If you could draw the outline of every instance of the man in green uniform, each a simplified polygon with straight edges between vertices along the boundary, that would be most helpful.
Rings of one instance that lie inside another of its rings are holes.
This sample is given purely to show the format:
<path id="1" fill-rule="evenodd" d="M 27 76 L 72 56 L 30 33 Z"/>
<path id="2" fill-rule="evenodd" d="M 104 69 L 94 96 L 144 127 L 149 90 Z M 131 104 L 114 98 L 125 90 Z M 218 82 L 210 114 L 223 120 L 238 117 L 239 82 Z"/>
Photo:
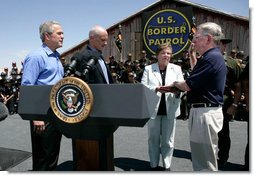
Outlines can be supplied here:
<path id="1" fill-rule="evenodd" d="M 239 76 L 241 72 L 241 68 L 235 59 L 232 59 L 230 56 L 224 55 L 226 65 L 228 70 L 227 72 L 226 85 L 224 93 L 224 97 L 223 114 L 224 115 L 223 126 L 222 130 L 218 133 L 218 139 L 219 137 L 218 146 L 219 151 L 218 154 L 218 162 L 219 168 L 221 168 L 226 165 L 227 161 L 229 157 L 229 152 L 231 144 L 230 136 L 229 123 L 232 119 L 233 121 L 233 116 L 227 112 L 229 108 L 233 108 L 237 111 L 237 104 L 233 103 L 233 100 L 235 92 L 235 86 L 238 80 Z M 230 39 L 226 39 L 224 36 L 221 40 L 220 48 L 222 53 L 224 53 L 226 49 L 226 45 L 233 41 Z"/>

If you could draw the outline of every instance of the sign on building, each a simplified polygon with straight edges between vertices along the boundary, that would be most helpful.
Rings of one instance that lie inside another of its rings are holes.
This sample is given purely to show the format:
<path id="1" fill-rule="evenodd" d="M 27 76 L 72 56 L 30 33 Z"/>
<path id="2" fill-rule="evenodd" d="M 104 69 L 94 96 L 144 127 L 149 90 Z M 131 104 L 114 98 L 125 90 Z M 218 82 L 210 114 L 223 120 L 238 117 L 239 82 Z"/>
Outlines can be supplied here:
<path id="1" fill-rule="evenodd" d="M 173 50 L 173 56 L 178 54 L 182 51 L 190 44 L 189 35 L 191 32 L 191 28 L 193 25 L 192 10 L 191 6 L 186 8 L 176 9 L 166 9 L 155 12 L 149 12 L 143 14 L 143 38 L 144 44 L 146 48 L 151 54 L 155 54 L 158 45 L 165 43 L 171 43 Z"/>

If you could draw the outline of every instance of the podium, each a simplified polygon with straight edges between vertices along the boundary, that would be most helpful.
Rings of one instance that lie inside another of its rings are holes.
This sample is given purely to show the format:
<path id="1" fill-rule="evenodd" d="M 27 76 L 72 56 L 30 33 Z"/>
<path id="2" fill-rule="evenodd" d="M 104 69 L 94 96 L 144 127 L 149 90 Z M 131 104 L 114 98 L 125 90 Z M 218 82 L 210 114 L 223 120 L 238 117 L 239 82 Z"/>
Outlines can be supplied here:
<path id="1" fill-rule="evenodd" d="M 93 94 L 94 103 L 90 114 L 88 118 L 81 122 L 72 124 L 61 121 L 53 112 L 50 105 L 50 93 L 53 86 L 21 86 L 20 89 L 19 114 L 23 120 L 42 120 L 54 123 L 62 134 L 69 138 L 73 139 L 73 152 L 74 170 L 114 170 L 113 134 L 119 126 L 142 127 L 144 126 L 151 116 L 159 100 L 159 97 L 145 86 L 141 84 L 90 84 L 89 86 Z M 86 151 L 82 153 L 82 148 L 76 146 L 77 142 L 81 142 L 83 141 L 89 141 L 86 145 Z M 93 143 L 97 143 L 96 147 L 92 147 Z"/>

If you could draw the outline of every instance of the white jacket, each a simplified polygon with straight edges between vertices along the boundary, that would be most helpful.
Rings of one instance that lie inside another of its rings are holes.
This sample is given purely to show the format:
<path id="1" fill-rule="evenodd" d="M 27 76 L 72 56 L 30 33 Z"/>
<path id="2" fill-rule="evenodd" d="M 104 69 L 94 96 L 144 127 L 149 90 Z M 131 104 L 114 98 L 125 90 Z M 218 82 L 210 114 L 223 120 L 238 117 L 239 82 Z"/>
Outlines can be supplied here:
<path id="1" fill-rule="evenodd" d="M 162 86 L 162 80 L 158 63 L 154 63 L 145 67 L 141 82 L 143 84 L 153 91 L 155 91 L 156 87 L 161 86 Z M 175 94 L 171 93 L 167 93 L 165 94 L 166 102 L 167 118 L 174 118 L 180 115 L 180 104 L 181 100 L 180 98 L 176 98 Z M 167 65 L 165 81 L 165 86 L 171 84 L 175 81 L 182 81 L 184 80 L 182 70 L 180 66 L 170 63 Z M 156 118 L 158 110 L 159 109 L 160 99 L 159 100 L 156 107 L 154 112 L 151 118 Z M 157 95 L 161 98 L 161 93 L 157 91 Z"/>

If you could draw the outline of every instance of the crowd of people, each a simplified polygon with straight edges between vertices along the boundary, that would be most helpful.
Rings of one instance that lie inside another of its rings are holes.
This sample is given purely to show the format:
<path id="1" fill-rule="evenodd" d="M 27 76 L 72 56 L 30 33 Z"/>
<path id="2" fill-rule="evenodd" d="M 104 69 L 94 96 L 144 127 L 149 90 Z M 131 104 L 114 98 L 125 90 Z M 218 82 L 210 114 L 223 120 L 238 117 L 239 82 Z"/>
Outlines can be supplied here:
<path id="1" fill-rule="evenodd" d="M 147 57 L 146 51 L 142 50 L 140 54 L 140 58 L 136 59 L 133 58 L 131 53 L 129 53 L 124 61 L 120 61 L 111 55 L 106 63 L 112 74 L 113 79 L 114 83 L 120 84 L 127 83 L 140 83 L 143 73 L 145 65 L 146 66 L 157 62 L 156 56 Z M 11 68 L 5 67 L 1 73 L 0 78 L 0 101 L 5 103 L 9 110 L 10 114 L 17 113 L 18 107 L 19 87 L 21 82 L 22 72 L 22 68 L 17 68 L 16 62 L 13 62 Z M 180 66 L 181 66 L 184 78 L 187 78 L 190 74 L 191 70 L 190 65 L 188 51 L 183 51 L 182 57 L 178 58 L 172 58 L 171 62 Z M 242 69 L 244 68 L 247 62 L 246 57 L 243 51 L 238 51 L 234 49 L 227 55 L 225 52 L 225 56 L 235 60 Z M 244 100 L 244 95 L 243 95 L 239 104 L 239 110 L 233 119 L 242 120 L 246 120 L 246 116 L 242 114 L 244 114 L 245 105 Z M 187 113 L 186 94 L 183 94 L 182 98 L 181 109 L 181 114 L 179 118 L 187 120 Z M 61 60 L 63 65 L 67 65 L 65 61 Z"/>
<path id="2" fill-rule="evenodd" d="M 118 57 L 117 59 L 111 55 L 106 63 L 112 75 L 114 83 L 122 84 L 123 83 L 140 83 L 143 73 L 145 66 L 158 62 L 155 55 L 148 57 L 146 51 L 142 50 L 139 58 L 133 58 L 132 54 L 129 52 L 122 62 Z M 7 66 L 2 73 L 1 71 L 0 80 L 0 92 L 1 94 L 0 101 L 5 103 L 10 111 L 10 114 L 17 113 L 18 99 L 18 94 L 19 86 L 21 81 L 22 73 L 22 68 L 18 69 L 15 61 L 12 64 L 11 71 Z M 187 50 L 184 50 L 182 56 L 183 57 L 173 58 L 169 61 L 180 66 L 181 66 L 184 78 L 187 78 L 190 74 L 191 71 L 189 54 Z M 239 66 L 239 68 L 243 69 L 248 61 L 246 56 L 243 51 L 240 51 L 236 49 L 232 49 L 230 53 L 223 52 L 225 58 L 229 58 L 236 61 Z M 243 109 L 245 108 L 244 95 L 243 95 L 239 104 L 239 110 L 235 117 L 237 119 L 242 120 L 246 120 L 245 117 L 240 113 L 244 113 Z M 182 97 L 181 118 L 186 119 L 187 111 L 185 102 L 186 98 L 185 93 Z M 61 60 L 64 66 L 67 65 L 66 60 Z"/>
<path id="3" fill-rule="evenodd" d="M 225 127 L 225 112 L 229 113 L 229 108 L 244 108 L 246 104 L 244 91 L 240 91 L 240 98 L 230 102 L 230 106 L 224 110 L 225 98 L 228 94 L 232 95 L 232 101 L 237 93 L 235 87 L 239 80 L 241 72 L 248 61 L 243 52 L 232 50 L 229 57 L 223 49 L 228 42 L 223 41 L 221 27 L 214 23 L 204 23 L 199 26 L 188 51 L 183 51 L 182 57 L 178 58 L 172 58 L 172 45 L 160 45 L 155 55 L 148 58 L 146 51 L 142 50 L 140 54 L 140 58 L 133 58 L 130 52 L 123 61 L 120 61 L 113 56 L 109 56 L 107 64 L 101 54 L 107 43 L 108 35 L 106 30 L 100 26 L 96 26 L 89 31 L 89 45 L 81 52 L 81 56 L 77 62 L 81 65 L 91 55 L 98 56 L 98 63 L 88 75 L 92 77 L 88 83 L 113 84 L 126 84 L 141 83 L 153 90 L 161 97 L 158 105 L 148 123 L 149 140 L 148 139 L 151 170 L 157 170 L 161 153 L 165 170 L 170 170 L 171 161 L 174 147 L 175 118 L 179 117 L 185 120 L 190 118 L 190 142 L 191 148 L 193 169 L 196 171 L 201 170 L 218 170 L 219 161 L 217 161 L 216 148 L 218 146 L 221 153 L 223 149 L 220 146 L 220 138 L 224 140 L 229 140 L 228 148 L 225 155 L 227 155 L 230 148 L 230 138 L 228 128 Z M 19 70 L 14 62 L 10 71 L 6 67 L 0 78 L 1 83 L 0 91 L 1 95 L 0 100 L 8 107 L 10 115 L 18 112 L 19 89 L 20 85 L 51 85 L 63 78 L 66 64 L 65 61 L 60 59 L 60 55 L 55 49 L 62 47 L 63 39 L 63 31 L 60 23 L 54 21 L 50 21 L 40 25 L 40 37 L 43 44 L 39 49 L 29 54 L 24 61 L 23 67 Z M 61 135 L 53 125 L 48 122 L 33 120 L 31 124 L 33 163 L 33 170 L 54 170 L 57 165 L 58 156 L 60 147 Z M 228 73 L 231 67 L 229 58 L 234 60 L 239 69 L 238 77 L 228 79 Z M 85 147 L 90 141 L 85 140 L 80 141 L 76 140 L 75 145 L 80 147 L 84 151 L 89 149 Z M 233 120 L 238 114 L 230 110 L 232 116 L 227 121 Z M 111 137 L 102 141 L 97 141 L 100 143 L 112 142 Z M 48 135 L 52 135 L 55 140 L 54 145 L 49 145 L 52 141 Z M 228 135 L 224 136 L 220 134 L 221 130 L 225 130 Z M 35 56 L 42 55 L 43 62 Z M 43 65 L 39 68 L 34 68 L 34 65 Z M 228 156 L 223 160 L 223 165 L 227 161 Z M 204 120 L 205 117 L 206 124 L 200 122 Z M 231 83 L 234 88 L 228 87 Z"/>
<path id="4" fill-rule="evenodd" d="M 7 107 L 9 111 L 9 114 L 13 114 L 18 113 L 18 109 L 19 93 L 19 89 L 21 82 L 22 72 L 22 68 L 20 71 L 17 67 L 16 63 L 14 62 L 13 61 L 12 66 L 10 72 L 9 69 L 7 67 L 5 68 L 4 69 L 0 76 L 0 102 L 3 102 Z"/>
<path id="5" fill-rule="evenodd" d="M 146 51 L 142 50 L 139 57 L 137 58 L 133 58 L 132 54 L 128 53 L 126 57 L 125 56 L 124 61 L 120 61 L 113 56 L 110 56 L 108 60 L 107 64 L 110 70 L 113 75 L 115 83 L 140 83 L 143 73 L 145 66 L 150 65 L 157 62 L 156 54 L 151 56 L 152 57 L 148 57 Z M 183 50 L 183 54 L 184 53 L 182 57 L 178 59 L 174 59 L 174 57 L 170 62 L 172 63 L 179 64 L 182 68 L 184 70 L 184 74 L 188 74 L 189 69 L 189 65 L 188 60 L 189 62 L 188 56 L 188 52 Z"/>
<path id="6" fill-rule="evenodd" d="M 131 53 L 128 54 L 126 60 L 123 62 L 116 60 L 114 56 L 110 56 L 107 63 L 106 63 L 109 69 L 112 74 L 113 82 L 117 84 L 130 83 L 140 83 L 143 73 L 145 66 L 155 63 L 157 60 L 155 55 L 150 58 L 148 58 L 145 50 L 142 50 L 140 58 L 134 60 Z M 5 67 L 1 73 L 0 78 L 0 95 L 1 93 L 0 101 L 5 103 L 9 110 L 10 114 L 17 113 L 18 109 L 19 88 L 21 81 L 23 71 L 23 68 L 18 68 L 16 62 L 13 62 L 11 69 Z M 188 52 L 185 52 L 182 58 L 172 61 L 176 64 L 180 65 L 183 71 L 184 77 L 188 76 L 190 71 L 189 66 Z M 65 61 L 61 60 L 63 63 L 63 65 L 67 65 Z M 182 99 L 186 98 L 183 95 Z"/>

